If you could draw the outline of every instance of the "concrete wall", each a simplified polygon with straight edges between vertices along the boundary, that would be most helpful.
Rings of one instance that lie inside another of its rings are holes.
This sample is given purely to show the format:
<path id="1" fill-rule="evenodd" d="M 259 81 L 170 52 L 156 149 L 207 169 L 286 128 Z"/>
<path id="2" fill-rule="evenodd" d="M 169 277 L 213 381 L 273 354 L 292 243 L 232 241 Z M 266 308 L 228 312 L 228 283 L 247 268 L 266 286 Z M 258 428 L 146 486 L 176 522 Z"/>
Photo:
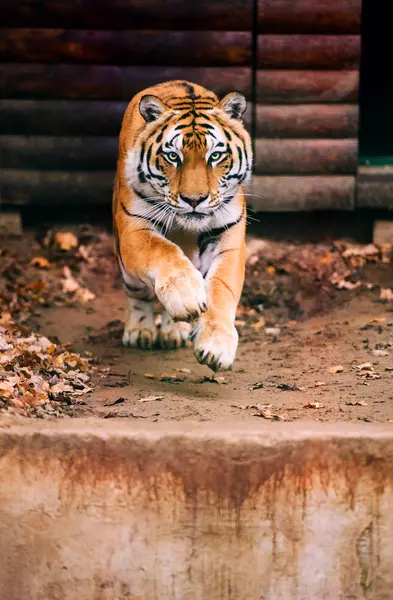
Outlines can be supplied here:
<path id="1" fill-rule="evenodd" d="M 393 428 L 359 428 L 254 422 L 253 427 L 194 425 L 154 425 L 144 428 L 128 423 L 86 422 L 9 424 L 7 420 L 0 425 L 0 600 L 392 600 L 393 592 Z"/>

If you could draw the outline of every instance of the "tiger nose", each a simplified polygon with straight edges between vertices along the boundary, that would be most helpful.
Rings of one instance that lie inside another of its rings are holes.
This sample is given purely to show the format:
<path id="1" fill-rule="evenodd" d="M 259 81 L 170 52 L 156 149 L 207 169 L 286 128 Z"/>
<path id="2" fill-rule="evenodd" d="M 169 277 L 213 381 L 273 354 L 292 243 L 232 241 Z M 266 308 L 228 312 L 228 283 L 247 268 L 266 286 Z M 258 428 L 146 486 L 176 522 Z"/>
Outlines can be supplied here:
<path id="1" fill-rule="evenodd" d="M 180 198 L 187 203 L 194 209 L 202 202 L 208 198 L 208 194 L 204 195 L 191 195 L 185 196 L 180 194 Z"/>

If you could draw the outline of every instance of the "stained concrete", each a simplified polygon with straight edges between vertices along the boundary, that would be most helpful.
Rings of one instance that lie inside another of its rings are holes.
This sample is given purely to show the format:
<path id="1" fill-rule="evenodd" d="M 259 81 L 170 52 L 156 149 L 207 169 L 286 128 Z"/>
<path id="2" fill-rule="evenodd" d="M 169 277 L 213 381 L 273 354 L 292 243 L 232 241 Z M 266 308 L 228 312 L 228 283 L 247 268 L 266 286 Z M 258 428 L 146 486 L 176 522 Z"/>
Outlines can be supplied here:
<path id="1" fill-rule="evenodd" d="M 393 427 L 357 427 L 256 422 L 255 426 L 191 424 L 137 426 L 133 424 L 97 421 L 13 424 L 7 421 L 0 423 L 0 600 L 392 600 L 393 592 Z"/>

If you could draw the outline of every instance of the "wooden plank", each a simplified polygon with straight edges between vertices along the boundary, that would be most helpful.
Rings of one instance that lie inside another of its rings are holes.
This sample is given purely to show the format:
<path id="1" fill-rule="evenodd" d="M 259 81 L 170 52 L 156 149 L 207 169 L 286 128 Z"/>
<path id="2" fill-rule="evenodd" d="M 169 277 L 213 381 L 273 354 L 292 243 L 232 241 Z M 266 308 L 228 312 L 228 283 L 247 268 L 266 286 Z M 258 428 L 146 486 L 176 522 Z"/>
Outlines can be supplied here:
<path id="1" fill-rule="evenodd" d="M 75 2 L 60 0 L 26 0 L 22 1 L 6 0 L 2 5 L 2 27 L 45 27 L 107 29 L 154 29 L 173 30 L 177 29 L 196 30 L 216 29 L 225 31 L 250 31 L 252 27 L 252 0 L 230 0 L 230 7 L 227 0 L 200 0 L 192 3 L 181 0 L 165 0 L 165 6 L 155 0 L 101 0 L 97 3 L 90 0 L 79 0 Z"/>
<path id="2" fill-rule="evenodd" d="M 10 29 L 4 28 L 0 34 L 0 60 L 5 62 L 106 64 L 110 65 L 199 66 L 246 66 L 251 64 L 251 32 L 196 31 L 171 31 L 169 35 L 167 31 L 118 31 L 59 29 L 37 29 L 26 28 Z"/>
<path id="3" fill-rule="evenodd" d="M 359 167 L 356 185 L 356 206 L 360 208 L 389 209 L 393 209 L 393 166 L 369 167 Z"/>
<path id="4" fill-rule="evenodd" d="M 279 177 L 265 176 L 255 176 L 253 179 L 252 190 L 255 195 L 249 197 L 249 205 L 255 212 L 285 212 L 329 210 L 353 210 L 354 206 L 355 186 L 355 177 L 349 176 L 283 176 Z"/>
<path id="5" fill-rule="evenodd" d="M 121 123 L 128 101 L 68 100 L 21 100 L 7 99 L 1 101 L 1 126 L 3 134 L 46 135 L 105 135 L 114 136 L 119 134 Z M 258 104 L 256 110 L 256 133 L 258 137 L 273 138 L 279 137 L 288 138 L 352 138 L 357 136 L 358 126 L 358 105 L 285 105 L 274 106 Z M 251 122 L 252 104 L 249 104 L 244 120 L 247 127 Z"/>
<path id="6" fill-rule="evenodd" d="M 244 67 L 214 67 L 206 68 L 188 67 L 127 67 L 105 66 L 24 64 L 7 63 L 0 65 L 0 86 L 3 98 L 87 99 L 112 100 L 130 100 L 134 94 L 152 85 L 170 80 L 185 79 L 204 86 L 222 95 L 232 90 L 237 90 L 249 97 L 251 92 L 251 69 Z"/>
<path id="7" fill-rule="evenodd" d="M 333 140 L 329 139 L 304 140 L 284 139 L 277 140 L 267 139 L 257 139 L 255 143 L 255 160 L 254 167 L 255 173 L 271 175 L 313 174 L 320 175 L 326 174 L 337 175 L 355 174 L 357 169 L 358 143 L 356 139 Z"/>
<path id="8" fill-rule="evenodd" d="M 272 68 L 279 69 L 354 69 L 359 68 L 360 60 L 360 35 L 267 35 L 258 36 L 258 67 L 262 69 Z"/>
<path id="9" fill-rule="evenodd" d="M 1 169 L 0 174 L 0 183 L 2 194 L 2 201 L 4 205 L 28 205 L 33 204 L 40 205 L 101 204 L 110 205 L 112 194 L 115 173 L 111 171 L 87 172 L 41 171 L 10 169 Z"/>
<path id="10" fill-rule="evenodd" d="M 259 70 L 257 74 L 257 100 L 262 103 L 271 104 L 347 103 L 356 103 L 358 96 L 359 74 L 357 70 L 342 71 L 318 70 L 311 71 L 291 70 Z"/>
<path id="11" fill-rule="evenodd" d="M 358 133 L 359 110 L 357 105 L 316 105 L 312 104 L 308 105 L 271 106 L 258 104 L 256 108 L 256 136 L 267 138 L 356 138 Z"/>
<path id="12" fill-rule="evenodd" d="M 0 136 L 0 154 L 2 167 L 8 169 L 40 169 L 47 170 L 54 169 L 71 170 L 75 169 L 80 170 L 111 170 L 116 168 L 118 145 L 118 138 L 105 136 L 83 137 L 24 136 L 14 136 Z"/>
<path id="13" fill-rule="evenodd" d="M 107 135 L 112 136 L 119 135 L 123 116 L 129 101 L 103 101 L 95 100 L 91 101 L 67 100 L 21 100 L 7 99 L 0 102 L 1 116 L 1 129 L 4 134 L 45 135 Z"/>
<path id="14" fill-rule="evenodd" d="M 258 0 L 258 30 L 262 33 L 324 33 L 351 34 L 360 33 L 362 0 Z"/>

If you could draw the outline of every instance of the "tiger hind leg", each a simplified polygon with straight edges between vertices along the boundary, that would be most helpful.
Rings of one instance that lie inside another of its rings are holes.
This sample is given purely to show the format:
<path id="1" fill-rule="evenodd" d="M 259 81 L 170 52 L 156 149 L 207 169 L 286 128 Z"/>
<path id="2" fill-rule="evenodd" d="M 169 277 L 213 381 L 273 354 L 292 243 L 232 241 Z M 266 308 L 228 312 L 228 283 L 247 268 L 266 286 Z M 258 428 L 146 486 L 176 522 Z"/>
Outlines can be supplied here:
<path id="1" fill-rule="evenodd" d="M 165 310 L 162 315 L 162 320 L 158 338 L 158 342 L 161 348 L 169 350 L 186 346 L 191 332 L 191 324 L 186 322 L 178 321 L 175 322 Z"/>
<path id="2" fill-rule="evenodd" d="M 157 340 L 158 332 L 154 320 L 154 316 L 152 302 L 139 299 L 128 296 L 128 305 L 124 332 L 122 340 L 124 345 L 134 347 L 132 348 L 152 349 Z"/>

